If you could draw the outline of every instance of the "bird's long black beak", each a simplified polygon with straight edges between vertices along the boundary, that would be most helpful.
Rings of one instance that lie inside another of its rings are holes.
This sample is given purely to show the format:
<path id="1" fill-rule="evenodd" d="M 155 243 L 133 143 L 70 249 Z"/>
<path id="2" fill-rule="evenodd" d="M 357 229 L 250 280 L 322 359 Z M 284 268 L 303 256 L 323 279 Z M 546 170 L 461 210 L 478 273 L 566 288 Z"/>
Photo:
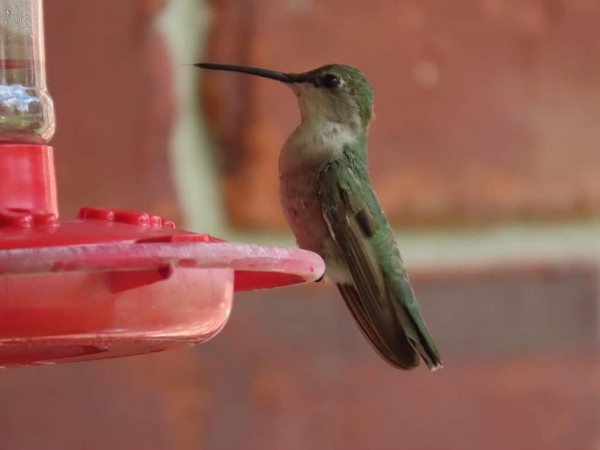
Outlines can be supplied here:
<path id="1" fill-rule="evenodd" d="M 248 74 L 261 77 L 275 80 L 286 83 L 291 83 L 303 81 L 297 74 L 291 74 L 259 68 L 245 66 L 211 63 L 198 63 L 193 65 L 199 68 L 211 70 L 236 72 L 241 73 Z"/>

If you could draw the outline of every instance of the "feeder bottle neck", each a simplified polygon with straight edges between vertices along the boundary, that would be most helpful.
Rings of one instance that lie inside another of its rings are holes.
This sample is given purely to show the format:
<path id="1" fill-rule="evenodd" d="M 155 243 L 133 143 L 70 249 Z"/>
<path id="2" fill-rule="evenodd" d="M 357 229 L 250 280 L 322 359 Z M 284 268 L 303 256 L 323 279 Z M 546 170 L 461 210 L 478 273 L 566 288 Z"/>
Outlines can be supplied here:
<path id="1" fill-rule="evenodd" d="M 52 137 L 55 129 L 55 120 L 53 104 L 46 86 L 43 17 L 42 0 L 0 0 L 0 143 L 47 144 Z"/>

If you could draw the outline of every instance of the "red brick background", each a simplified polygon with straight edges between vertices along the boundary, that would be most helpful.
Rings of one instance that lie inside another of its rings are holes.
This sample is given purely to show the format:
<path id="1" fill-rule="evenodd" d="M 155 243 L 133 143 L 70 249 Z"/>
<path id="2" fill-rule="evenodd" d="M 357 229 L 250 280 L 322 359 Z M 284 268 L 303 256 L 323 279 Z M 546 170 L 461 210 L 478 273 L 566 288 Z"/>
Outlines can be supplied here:
<path id="1" fill-rule="evenodd" d="M 55 102 L 57 118 L 57 132 L 52 142 L 56 150 L 56 162 L 61 214 L 72 217 L 80 207 L 89 205 L 153 211 L 176 220 L 180 217 L 171 175 L 168 147 L 174 112 L 174 94 L 171 59 L 164 41 L 152 24 L 164 1 L 153 0 L 104 1 L 96 0 L 75 3 L 69 0 L 51 0 L 45 6 L 47 72 L 49 88 Z"/>
<path id="2" fill-rule="evenodd" d="M 573 265 L 504 268 L 453 273 L 422 273 L 414 276 L 416 292 L 443 351 L 446 367 L 436 374 L 421 370 L 407 373 L 396 371 L 382 362 L 363 339 L 334 289 L 317 285 L 238 296 L 231 321 L 218 337 L 198 349 L 95 363 L 10 370 L 0 374 L 0 448 L 5 449 L 194 449 L 366 449 L 480 450 L 523 449 L 594 449 L 599 441 L 600 396 L 598 376 L 600 372 L 597 338 L 597 271 L 577 264 Z"/>
<path id="3" fill-rule="evenodd" d="M 485 224 L 527 219 L 550 219 L 586 216 L 600 212 L 600 186 L 596 162 L 600 139 L 595 127 L 600 109 L 600 40 L 593 39 L 600 16 L 600 3 L 588 1 L 536 0 L 461 0 L 452 2 L 376 0 L 334 0 L 329 2 L 257 0 L 238 2 L 214 0 L 215 18 L 205 59 L 297 72 L 338 61 L 361 68 L 374 87 L 376 117 L 369 140 L 371 173 L 385 210 L 396 225 Z M 295 99 L 286 88 L 271 81 L 208 71 L 204 76 L 204 98 L 223 162 L 225 196 L 230 219 L 235 226 L 264 228 L 284 225 L 280 211 L 270 206 L 277 202 L 276 163 L 281 144 L 299 121 Z"/>

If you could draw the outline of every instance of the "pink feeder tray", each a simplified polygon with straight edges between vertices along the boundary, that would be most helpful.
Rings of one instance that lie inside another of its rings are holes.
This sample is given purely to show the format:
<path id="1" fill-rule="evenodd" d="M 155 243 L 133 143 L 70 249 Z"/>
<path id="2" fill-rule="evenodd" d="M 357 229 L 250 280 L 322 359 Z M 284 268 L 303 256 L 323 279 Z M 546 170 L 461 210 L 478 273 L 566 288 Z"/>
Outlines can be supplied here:
<path id="1" fill-rule="evenodd" d="M 302 250 L 228 243 L 208 235 L 176 230 L 174 223 L 153 214 L 116 209 L 82 208 L 76 221 L 59 218 L 53 155 L 53 149 L 47 145 L 55 130 L 54 104 L 46 87 L 42 5 L 42 0 L 0 0 L 0 367 L 78 361 L 147 353 L 174 347 L 205 342 L 221 330 L 229 317 L 235 291 L 270 288 L 315 280 L 322 276 L 325 264 L 317 255 Z"/>
<path id="2" fill-rule="evenodd" d="M 145 353 L 204 342 L 216 335 L 224 326 L 231 312 L 234 292 L 277 287 L 317 280 L 324 273 L 324 263 L 318 255 L 298 249 L 227 243 L 211 236 L 178 230 L 172 222 L 148 213 L 112 209 L 82 208 L 76 221 L 59 219 L 55 211 L 56 201 L 53 178 L 52 151 L 50 147 L 34 145 L 0 145 L 0 205 L 17 204 L 21 206 L 0 208 L 0 366 L 10 366 L 80 361 Z M 14 167 L 25 168 L 15 177 Z"/>

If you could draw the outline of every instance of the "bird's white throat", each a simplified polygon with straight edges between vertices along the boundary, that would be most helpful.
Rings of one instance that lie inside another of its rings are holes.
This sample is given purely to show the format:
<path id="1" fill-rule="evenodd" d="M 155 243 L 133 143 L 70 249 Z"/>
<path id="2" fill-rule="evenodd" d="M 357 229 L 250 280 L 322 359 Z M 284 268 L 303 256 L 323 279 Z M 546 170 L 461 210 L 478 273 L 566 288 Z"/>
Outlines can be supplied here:
<path id="1" fill-rule="evenodd" d="M 305 119 L 289 137 L 282 151 L 280 159 L 280 169 L 286 172 L 286 168 L 295 169 L 299 166 L 319 166 L 323 163 L 341 158 L 346 145 L 357 141 L 359 137 L 356 133 L 356 128 L 334 122 Z"/>
<path id="2" fill-rule="evenodd" d="M 327 92 L 315 88 L 309 84 L 292 85 L 292 89 L 298 98 L 301 114 L 301 123 L 290 136 L 286 142 L 280 157 L 280 170 L 284 172 L 293 171 L 304 168 L 318 166 L 326 162 L 341 158 L 346 145 L 358 141 L 361 130 L 359 112 L 346 107 L 341 115 L 337 108 L 342 107 Z M 344 120 L 340 121 L 340 116 L 344 116 Z"/>

